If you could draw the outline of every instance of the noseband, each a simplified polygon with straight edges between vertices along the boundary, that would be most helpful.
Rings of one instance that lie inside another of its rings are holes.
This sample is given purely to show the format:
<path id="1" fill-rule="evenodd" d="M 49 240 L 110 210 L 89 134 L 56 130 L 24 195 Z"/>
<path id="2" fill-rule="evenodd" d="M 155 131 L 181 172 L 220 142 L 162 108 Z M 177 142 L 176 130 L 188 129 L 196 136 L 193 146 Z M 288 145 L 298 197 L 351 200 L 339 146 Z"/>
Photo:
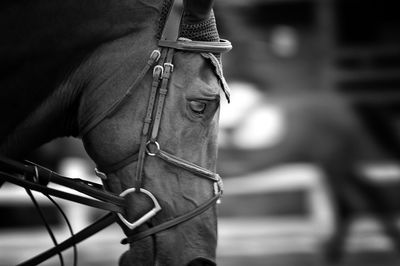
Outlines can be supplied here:
<path id="1" fill-rule="evenodd" d="M 199 215 L 219 201 L 223 191 L 222 180 L 218 174 L 191 162 L 164 151 L 158 141 L 158 137 L 166 96 L 168 92 L 169 81 L 174 70 L 173 59 L 175 51 L 180 50 L 201 53 L 220 53 L 229 51 L 232 47 L 229 41 L 223 40 L 219 42 L 212 42 L 192 41 L 178 37 L 181 14 L 178 14 L 178 18 L 173 16 L 171 11 L 164 26 L 164 28 L 162 36 L 158 43 L 159 49 L 152 52 L 146 66 L 142 71 L 135 83 L 137 85 L 147 72 L 152 68 L 152 75 L 153 79 L 149 98 L 140 139 L 140 144 L 139 151 L 116 163 L 109 165 L 98 166 L 95 171 L 98 176 L 103 179 L 107 179 L 107 174 L 114 172 L 124 167 L 133 162 L 137 161 L 137 167 L 135 179 L 135 186 L 124 191 L 119 195 L 123 197 L 131 193 L 142 193 L 146 195 L 153 201 L 154 207 L 148 212 L 134 222 L 129 222 L 120 212 L 118 215 L 123 225 L 127 227 L 129 232 L 127 237 L 120 242 L 123 244 L 134 242 L 187 221 Z M 179 168 L 183 169 L 197 176 L 213 182 L 214 186 L 214 196 L 187 213 L 141 232 L 134 231 L 134 229 L 146 222 L 157 214 L 162 209 L 156 198 L 152 193 L 142 187 L 143 179 L 144 163 L 147 156 L 160 159 L 167 163 Z M 110 112 L 114 113 L 125 98 L 124 97 L 114 105 Z M 177 1 L 172 5 L 177 5 Z M 129 95 L 129 90 L 125 95 Z"/>

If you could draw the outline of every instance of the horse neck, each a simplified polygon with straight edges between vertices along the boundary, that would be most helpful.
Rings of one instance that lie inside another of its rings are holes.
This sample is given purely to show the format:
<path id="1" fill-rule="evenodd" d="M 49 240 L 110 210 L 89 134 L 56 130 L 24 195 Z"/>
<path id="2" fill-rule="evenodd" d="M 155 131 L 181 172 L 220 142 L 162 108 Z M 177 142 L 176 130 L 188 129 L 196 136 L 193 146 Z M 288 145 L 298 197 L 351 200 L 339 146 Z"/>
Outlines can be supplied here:
<path id="1" fill-rule="evenodd" d="M 31 6 L 25 6 L 16 2 L 14 8 L 0 11 L 0 17 L 6 21 L 0 28 L 5 35 L 5 45 L 0 52 L 0 60 L 5 63 L 0 69 L 1 104 L 0 109 L 0 117 L 2 124 L 0 131 L 0 153 L 14 157 L 23 156 L 36 147 L 55 138 L 59 137 L 79 134 L 77 126 L 78 105 L 86 84 L 91 82 L 91 78 L 102 75 L 101 71 L 96 73 L 90 64 L 98 48 L 126 36 L 140 36 L 143 31 L 157 27 L 163 0 L 151 4 L 141 1 L 102 1 L 102 5 L 91 6 L 89 1 L 69 1 L 48 2 Z M 17 36 L 14 31 L 7 30 L 9 23 L 22 26 Z M 21 11 L 28 16 L 25 20 L 19 21 Z M 37 20 L 46 22 L 47 17 L 53 22 L 37 25 Z M 54 15 L 53 9 L 59 12 L 55 15 L 63 17 L 52 21 Z M 83 11 L 76 12 L 74 8 L 75 3 Z M 15 41 L 21 35 L 23 40 Z M 28 68 L 19 67 L 28 64 Z M 35 8 L 31 12 L 28 8 Z M 9 73 L 10 69 L 16 72 Z M 39 46 L 37 40 L 41 40 Z M 37 13 L 40 19 L 36 18 Z"/>
<path id="2" fill-rule="evenodd" d="M 77 136 L 77 130 L 76 121 L 79 99 L 79 89 L 70 87 L 64 84 L 58 88 L 49 96 L 45 99 L 22 120 L 18 125 L 0 144 L 0 153 L 4 155 L 16 158 L 24 156 L 29 152 L 41 145 L 49 141 L 58 137 L 69 136 Z"/>

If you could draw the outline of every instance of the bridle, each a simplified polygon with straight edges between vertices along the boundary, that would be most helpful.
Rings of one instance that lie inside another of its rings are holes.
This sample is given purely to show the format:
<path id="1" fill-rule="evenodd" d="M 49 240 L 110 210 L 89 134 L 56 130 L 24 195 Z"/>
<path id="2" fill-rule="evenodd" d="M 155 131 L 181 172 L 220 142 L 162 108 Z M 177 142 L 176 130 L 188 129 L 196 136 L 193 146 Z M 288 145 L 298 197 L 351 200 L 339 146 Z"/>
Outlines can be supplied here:
<path id="1" fill-rule="evenodd" d="M 176 50 L 206 53 L 218 53 L 230 51 L 231 47 L 230 42 L 223 40 L 220 42 L 201 42 L 184 39 L 178 39 L 180 20 L 183 14 L 169 15 L 158 45 L 159 49 L 152 52 L 147 65 L 153 67 L 152 75 L 153 79 L 149 98 L 140 139 L 139 151 L 127 157 L 116 163 L 104 166 L 98 166 L 95 171 L 100 178 L 106 179 L 108 174 L 116 171 L 124 167 L 133 162 L 137 161 L 137 169 L 135 179 L 135 186 L 124 191 L 120 195 L 122 198 L 130 193 L 142 193 L 146 195 L 153 201 L 154 207 L 148 212 L 134 222 L 129 222 L 122 214 L 118 213 L 118 216 L 124 226 L 128 228 L 130 232 L 126 238 L 120 242 L 123 244 L 134 242 L 187 221 L 201 214 L 215 204 L 220 198 L 223 192 L 222 178 L 217 174 L 211 171 L 198 165 L 178 157 L 163 150 L 158 142 L 158 138 L 164 105 L 168 91 L 169 80 L 174 70 L 173 59 Z M 147 156 L 160 159 L 167 163 L 190 172 L 194 175 L 208 180 L 214 184 L 214 196 L 191 211 L 161 224 L 140 232 L 135 232 L 134 229 L 143 224 L 158 213 L 162 209 L 156 198 L 150 191 L 142 188 L 143 180 L 144 163 Z M 113 106 L 112 113 L 117 109 L 122 100 Z M 171 9 L 177 4 L 176 0 Z"/>
<path id="2" fill-rule="evenodd" d="M 169 153 L 162 149 L 158 141 L 158 136 L 170 78 L 174 70 L 173 59 L 175 51 L 187 51 L 199 53 L 220 53 L 229 51 L 232 47 L 230 41 L 211 42 L 193 41 L 186 39 L 178 39 L 179 27 L 182 15 L 170 12 L 167 18 L 161 38 L 158 43 L 159 49 L 152 52 L 146 65 L 140 73 L 133 85 L 127 90 L 125 94 L 112 105 L 100 121 L 116 112 L 135 86 L 140 82 L 151 69 L 153 79 L 145 117 L 141 134 L 139 151 L 114 164 L 98 166 L 95 171 L 100 178 L 106 179 L 108 174 L 116 171 L 133 162 L 137 162 L 137 168 L 135 180 L 135 186 L 124 191 L 118 196 L 104 190 L 102 186 L 98 184 L 79 179 L 73 179 L 62 176 L 50 170 L 30 162 L 19 162 L 0 156 L 0 175 L 2 179 L 30 190 L 38 191 L 49 197 L 50 195 L 109 211 L 109 213 L 79 232 L 62 242 L 56 243 L 54 247 L 18 265 L 36 265 L 86 239 L 115 222 L 117 216 L 128 232 L 127 237 L 120 242 L 124 244 L 134 242 L 183 223 L 199 215 L 217 203 L 221 196 L 223 191 L 222 181 L 219 175 L 205 168 Z M 147 157 L 154 157 L 174 166 L 185 170 L 201 178 L 208 180 L 214 184 L 214 195 L 191 211 L 143 231 L 136 232 L 136 228 L 155 216 L 162 209 L 156 198 L 150 191 L 142 187 L 144 164 Z M 131 193 L 142 193 L 148 196 L 153 202 L 154 206 L 150 211 L 134 222 L 129 222 L 124 216 L 126 208 L 125 196 Z M 47 187 L 50 182 L 67 187 L 92 197 L 88 198 Z M 170 7 L 171 11 L 179 1 L 175 1 Z M 91 129 L 87 128 L 86 132 Z"/>

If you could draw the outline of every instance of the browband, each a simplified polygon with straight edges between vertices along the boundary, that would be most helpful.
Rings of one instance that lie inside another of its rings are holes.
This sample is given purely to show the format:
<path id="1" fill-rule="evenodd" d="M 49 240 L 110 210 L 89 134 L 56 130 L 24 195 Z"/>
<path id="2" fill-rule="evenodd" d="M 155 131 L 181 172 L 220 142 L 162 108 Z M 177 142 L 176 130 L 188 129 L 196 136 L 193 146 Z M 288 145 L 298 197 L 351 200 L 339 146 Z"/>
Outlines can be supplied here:
<path id="1" fill-rule="evenodd" d="M 220 42 L 197 41 L 193 41 L 189 39 L 185 38 L 180 38 L 176 41 L 166 40 L 160 40 L 158 44 L 159 46 L 164 47 L 172 48 L 178 50 L 197 52 L 224 53 L 228 52 L 232 49 L 232 45 L 230 41 L 223 39 L 220 40 Z"/>

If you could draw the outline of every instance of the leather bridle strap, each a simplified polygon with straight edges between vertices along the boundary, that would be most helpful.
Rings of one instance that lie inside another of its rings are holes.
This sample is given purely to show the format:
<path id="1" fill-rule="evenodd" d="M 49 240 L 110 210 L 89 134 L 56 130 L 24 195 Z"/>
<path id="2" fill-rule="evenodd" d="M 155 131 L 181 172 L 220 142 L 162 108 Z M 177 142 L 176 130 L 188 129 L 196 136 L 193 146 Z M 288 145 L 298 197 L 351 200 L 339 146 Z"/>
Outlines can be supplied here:
<path id="1" fill-rule="evenodd" d="M 98 166 L 97 168 L 101 171 L 99 177 L 106 176 L 101 174 L 102 173 L 106 174 L 114 172 L 133 162 L 138 161 L 140 156 L 142 156 L 147 140 L 144 140 L 149 132 L 152 121 L 153 110 L 156 100 L 157 91 L 160 84 L 160 78 L 165 71 L 169 71 L 170 64 L 163 64 L 161 61 L 153 70 L 153 78 L 146 116 L 144 120 L 144 126 L 142 132 L 142 138 L 139 150 L 129 155 L 118 162 L 107 165 Z M 189 51 L 205 53 L 207 52 L 212 53 L 220 53 L 227 52 L 233 48 L 229 41 L 221 39 L 221 42 L 210 42 L 192 41 L 187 39 L 179 38 L 176 42 L 165 40 L 159 40 L 159 47 L 169 48 L 177 50 Z M 122 102 L 126 99 L 130 92 L 138 83 L 142 79 L 144 75 L 160 58 L 164 58 L 166 49 L 163 49 L 163 54 L 162 56 L 158 50 L 154 50 L 150 57 L 145 69 L 132 87 L 131 86 L 123 98 L 115 103 L 113 107 L 108 111 L 111 113 L 106 116 L 110 116 L 117 111 Z M 141 172 L 143 170 L 139 169 L 137 173 Z M 160 60 L 164 62 L 165 58 Z M 172 60 L 168 60 L 167 61 L 172 62 Z M 143 157 L 140 161 L 144 160 Z"/>
<path id="2" fill-rule="evenodd" d="M 180 38 L 176 41 L 164 40 L 159 40 L 159 46 L 172 48 L 176 50 L 193 52 L 202 53 L 226 53 L 232 49 L 232 45 L 229 41 L 224 39 L 220 39 L 220 42 L 193 41 L 189 39 L 184 38 Z"/>
<path id="3" fill-rule="evenodd" d="M 220 178 L 218 174 L 210 171 L 209 170 L 191 162 L 178 157 L 160 149 L 155 155 L 156 156 L 161 159 L 168 163 L 184 169 L 197 175 L 198 176 L 202 177 L 207 178 L 214 182 L 219 182 Z"/>
<path id="4" fill-rule="evenodd" d="M 141 240 L 149 236 L 168 229 L 183 223 L 199 215 L 207 210 L 215 204 L 220 198 L 221 194 L 217 194 L 196 208 L 189 212 L 156 226 L 150 228 L 146 230 L 127 237 L 121 240 L 121 244 L 126 244 Z"/>
<path id="5" fill-rule="evenodd" d="M 138 155 L 138 159 L 135 183 L 135 187 L 139 192 L 142 185 L 144 162 L 148 144 L 156 140 L 161 122 L 161 118 L 166 96 L 168 91 L 168 83 L 173 70 L 172 62 L 174 53 L 174 49 L 163 49 L 161 53 L 161 63 L 156 66 L 153 71 L 153 81 L 147 110 L 142 131 L 140 146 Z M 157 97 L 157 90 L 158 92 L 158 100 Z"/>
<path id="6" fill-rule="evenodd" d="M 147 151 L 147 155 L 155 157 L 154 156 L 163 160 L 168 163 L 172 164 L 176 166 L 184 169 L 200 177 L 205 178 L 209 180 L 214 182 L 214 196 L 197 207 L 191 211 L 159 225 L 150 228 L 146 230 L 129 236 L 121 241 L 122 244 L 126 244 L 141 240 L 142 239 L 149 236 L 168 229 L 188 221 L 204 212 L 216 204 L 222 195 L 223 191 L 223 186 L 221 177 L 217 174 L 210 171 L 193 163 L 180 158 L 166 152 L 160 149 L 158 142 L 155 146 L 157 150 L 151 152 Z"/>

